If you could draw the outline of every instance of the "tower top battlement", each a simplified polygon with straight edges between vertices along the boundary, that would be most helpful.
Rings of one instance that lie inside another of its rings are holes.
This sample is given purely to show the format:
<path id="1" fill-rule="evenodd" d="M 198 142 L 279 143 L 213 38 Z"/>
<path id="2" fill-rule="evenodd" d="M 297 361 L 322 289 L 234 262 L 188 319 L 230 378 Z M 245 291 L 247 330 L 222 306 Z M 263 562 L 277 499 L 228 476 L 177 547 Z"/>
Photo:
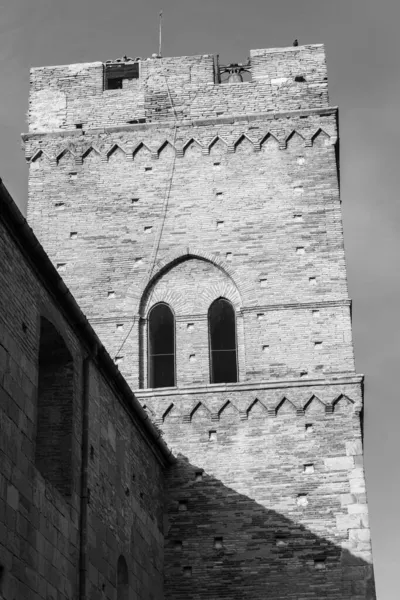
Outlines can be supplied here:
<path id="1" fill-rule="evenodd" d="M 121 58 L 116 61 L 85 63 L 60 66 L 50 66 L 31 69 L 30 83 L 29 132 L 45 132 L 78 128 L 89 129 L 127 124 L 175 120 L 190 120 L 252 113 L 315 109 L 328 107 L 328 93 L 327 72 L 324 45 L 319 44 L 302 46 L 251 50 L 248 63 L 222 66 L 217 55 L 208 54 L 192 56 L 138 59 Z M 230 83 L 225 86 L 222 74 L 237 73 L 241 71 L 251 72 L 251 81 L 242 82 L 240 75 L 230 78 Z"/>

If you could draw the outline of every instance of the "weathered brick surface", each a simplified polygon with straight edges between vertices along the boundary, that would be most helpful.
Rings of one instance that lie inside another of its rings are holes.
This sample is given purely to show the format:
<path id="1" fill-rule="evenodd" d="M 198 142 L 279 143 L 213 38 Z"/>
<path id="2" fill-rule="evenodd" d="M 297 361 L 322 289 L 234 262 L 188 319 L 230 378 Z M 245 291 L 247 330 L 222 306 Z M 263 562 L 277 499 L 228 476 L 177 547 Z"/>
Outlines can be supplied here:
<path id="1" fill-rule="evenodd" d="M 196 279 L 196 289 L 185 275 L 178 285 L 178 273 L 164 274 L 151 292 L 161 298 L 159 290 L 173 276 L 174 307 L 180 320 L 189 320 L 194 314 L 203 319 L 202 347 L 196 381 L 206 381 L 208 377 L 206 323 L 207 305 L 199 307 L 194 297 L 212 282 L 220 291 L 230 286 L 229 296 L 240 313 L 245 333 L 239 343 L 241 349 L 240 372 L 243 379 L 299 375 L 301 371 L 313 372 L 354 371 L 354 366 L 335 157 L 336 124 L 334 112 L 324 117 L 316 115 L 274 121 L 272 127 L 285 139 L 296 129 L 299 133 L 291 136 L 284 151 L 269 134 L 271 122 L 262 118 L 252 123 L 217 127 L 210 124 L 198 128 L 195 137 L 204 148 L 219 136 L 226 141 L 215 140 L 208 154 L 203 154 L 198 143 L 192 142 L 193 130 L 183 127 L 178 131 L 182 148 L 188 141 L 183 158 L 175 158 L 171 146 L 162 146 L 164 140 L 174 136 L 172 129 L 148 129 L 136 137 L 131 131 L 120 134 L 85 134 L 85 151 L 96 146 L 94 139 L 103 136 L 105 146 L 114 150 L 105 163 L 94 149 L 83 157 L 83 164 L 78 166 L 70 152 L 63 153 L 57 164 L 47 159 L 68 147 L 68 139 L 49 135 L 30 151 L 36 158 L 30 166 L 29 220 L 54 262 L 62 267 L 62 274 L 112 353 L 116 355 L 135 317 L 146 316 L 149 305 L 140 301 L 148 285 L 150 270 L 154 277 L 174 261 L 195 256 L 202 260 L 190 261 L 186 267 Z M 134 387 L 145 384 L 139 368 L 139 322 L 137 318 L 123 348 L 123 361 L 119 366 Z M 192 375 L 186 359 L 192 352 L 191 340 L 201 338 L 187 338 L 179 347 L 186 357 L 178 361 L 178 382 L 187 383 Z M 122 146 L 140 147 L 130 163 L 126 161 L 127 153 L 114 146 L 118 142 Z M 265 141 L 257 153 L 244 133 Z M 215 280 L 211 279 L 203 260 L 214 263 Z M 189 287 L 195 291 L 191 304 L 186 292 Z M 261 350 L 264 345 L 270 345 L 269 355 Z M 312 141 L 313 146 L 306 146 L 305 137 Z M 235 152 L 228 152 L 229 139 Z M 316 352 L 315 341 L 323 343 Z M 162 151 L 150 153 L 146 147 Z M 168 206 L 163 220 L 167 194 Z M 177 297 L 185 298 L 185 307 Z M 322 127 L 331 134 L 320 133 Z"/>
<path id="2" fill-rule="evenodd" d="M 358 376 L 321 382 L 259 385 L 231 385 L 154 393 L 150 390 L 139 392 L 142 401 L 160 425 L 168 442 L 179 459 L 177 465 L 171 468 L 167 477 L 168 525 L 165 553 L 166 598 L 207 597 L 296 599 L 327 598 L 334 600 L 374 597 L 370 536 L 363 473 L 359 413 L 363 400 Z M 191 579 L 186 579 L 185 567 L 191 567 Z M 222 538 L 222 548 L 214 547 L 217 538 Z M 179 507 L 182 502 L 188 503 L 185 512 Z"/>
<path id="3" fill-rule="evenodd" d="M 67 129 L 81 123 L 86 128 L 121 125 L 136 119 L 145 119 L 149 122 L 164 120 L 212 118 L 224 114 L 255 113 L 270 110 L 292 110 L 324 107 L 328 105 L 326 62 L 323 45 L 311 45 L 294 48 L 259 50 L 252 51 L 253 81 L 234 85 L 214 84 L 217 79 L 216 68 L 218 57 L 207 55 L 144 60 L 140 62 L 140 76 L 138 80 L 125 80 L 123 90 L 104 90 L 104 66 L 100 62 L 73 65 L 35 68 L 31 70 L 31 89 L 29 115 L 30 131 L 50 131 L 54 129 Z M 304 81 L 296 82 L 298 76 L 303 77 Z"/>
<path id="4" fill-rule="evenodd" d="M 92 360 L 88 381 L 89 405 L 88 479 L 86 491 L 81 486 L 82 442 L 82 362 L 89 350 L 81 335 L 81 326 L 61 308 L 47 280 L 49 265 L 32 264 L 30 254 L 21 240 L 25 234 L 9 228 L 2 196 L 5 192 L 3 186 L 0 191 L 0 500 L 0 565 L 2 569 L 1 594 L 5 600 L 28 599 L 64 600 L 78 597 L 80 544 L 81 495 L 88 493 L 87 530 L 87 598 L 115 598 L 117 558 L 124 554 L 128 565 L 130 593 L 136 598 L 162 598 L 163 572 L 163 535 L 162 531 L 163 495 L 162 471 L 164 462 L 154 440 L 149 437 L 106 373 Z M 61 362 L 55 355 L 45 357 L 40 351 L 40 317 L 45 317 L 57 329 L 71 356 L 72 387 L 45 387 L 54 374 L 59 385 L 66 383 L 59 371 Z M 45 413 L 39 432 L 37 408 L 40 395 Z M 70 426 L 65 424 L 65 410 L 70 415 Z M 43 450 L 35 458 L 36 442 Z M 19 227 L 24 219 L 19 215 Z M 47 394 L 43 400 L 43 388 Z"/>
<path id="5" fill-rule="evenodd" d="M 102 63 L 34 69 L 31 74 L 30 132 L 23 137 L 30 166 L 28 217 L 38 236 L 126 378 L 179 459 L 167 473 L 166 500 L 168 505 L 165 578 L 167 599 L 233 597 L 290 599 L 373 600 L 374 594 L 359 417 L 362 405 L 362 379 L 355 375 L 339 196 L 337 110 L 329 106 L 324 48 L 320 46 L 251 51 L 252 82 L 223 85 L 217 83 L 215 57 L 207 56 L 141 60 L 139 80 L 124 81 L 122 90 L 104 90 Z M 211 302 L 222 295 L 231 301 L 236 311 L 239 382 L 227 385 L 210 385 L 207 313 Z M 176 317 L 176 389 L 147 390 L 147 314 L 160 301 L 169 303 Z"/>

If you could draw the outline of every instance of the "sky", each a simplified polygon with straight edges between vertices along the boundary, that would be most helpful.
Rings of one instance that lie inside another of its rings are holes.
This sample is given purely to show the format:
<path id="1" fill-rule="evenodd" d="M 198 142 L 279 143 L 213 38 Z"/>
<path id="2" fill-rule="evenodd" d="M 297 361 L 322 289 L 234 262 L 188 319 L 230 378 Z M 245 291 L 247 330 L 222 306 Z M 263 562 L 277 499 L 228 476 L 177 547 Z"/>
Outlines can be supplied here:
<path id="1" fill-rule="evenodd" d="M 247 60 L 250 49 L 290 45 L 296 37 L 301 44 L 325 43 L 327 52 L 330 104 L 339 106 L 340 126 L 341 189 L 349 288 L 353 304 L 353 327 L 357 372 L 365 374 L 365 460 L 378 600 L 398 600 L 398 570 L 400 566 L 400 436 L 398 432 L 400 416 L 397 370 L 400 366 L 400 330 L 399 326 L 400 270 L 398 266 L 400 252 L 400 168 L 399 164 L 400 104 L 400 1 L 394 0 L 179 0 L 0 0 L 0 175 L 23 213 L 26 209 L 28 171 L 21 148 L 20 133 L 27 131 L 26 116 L 29 86 L 29 67 L 34 66 L 110 60 L 125 55 L 147 57 L 158 50 L 158 11 L 164 10 L 163 56 L 176 56 L 212 53 L 219 54 L 222 63 Z"/>

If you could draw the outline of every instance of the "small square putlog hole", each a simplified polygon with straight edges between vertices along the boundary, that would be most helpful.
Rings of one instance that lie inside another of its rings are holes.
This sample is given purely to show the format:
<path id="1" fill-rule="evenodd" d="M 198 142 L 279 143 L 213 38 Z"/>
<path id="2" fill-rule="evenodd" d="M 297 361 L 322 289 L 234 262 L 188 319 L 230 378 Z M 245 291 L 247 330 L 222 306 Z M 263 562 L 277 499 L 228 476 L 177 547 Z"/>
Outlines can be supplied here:
<path id="1" fill-rule="evenodd" d="M 219 536 L 221 537 L 215 537 L 214 540 L 214 548 L 218 550 L 224 549 L 223 548 L 223 537 Z"/>
<path id="2" fill-rule="evenodd" d="M 195 474 L 195 480 L 196 482 L 200 482 L 203 481 L 203 471 L 196 471 Z"/>

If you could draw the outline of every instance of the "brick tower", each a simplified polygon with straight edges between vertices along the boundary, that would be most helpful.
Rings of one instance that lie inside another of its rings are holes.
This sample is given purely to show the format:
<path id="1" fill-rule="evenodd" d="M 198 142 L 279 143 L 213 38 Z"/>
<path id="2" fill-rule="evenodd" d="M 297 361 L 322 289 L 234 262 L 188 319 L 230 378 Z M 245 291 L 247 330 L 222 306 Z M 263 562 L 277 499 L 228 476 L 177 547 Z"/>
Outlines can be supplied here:
<path id="1" fill-rule="evenodd" d="M 30 167 L 28 221 L 142 404 L 162 430 L 178 461 L 166 472 L 165 521 L 165 599 L 204 599 L 367 600 L 375 599 L 362 452 L 362 377 L 355 373 L 351 326 L 351 303 L 348 297 L 338 181 L 338 140 L 337 109 L 329 105 L 325 52 L 321 44 L 286 48 L 252 50 L 248 64 L 222 67 L 214 55 L 168 58 L 133 59 L 32 69 L 28 134 L 23 136 Z"/>

